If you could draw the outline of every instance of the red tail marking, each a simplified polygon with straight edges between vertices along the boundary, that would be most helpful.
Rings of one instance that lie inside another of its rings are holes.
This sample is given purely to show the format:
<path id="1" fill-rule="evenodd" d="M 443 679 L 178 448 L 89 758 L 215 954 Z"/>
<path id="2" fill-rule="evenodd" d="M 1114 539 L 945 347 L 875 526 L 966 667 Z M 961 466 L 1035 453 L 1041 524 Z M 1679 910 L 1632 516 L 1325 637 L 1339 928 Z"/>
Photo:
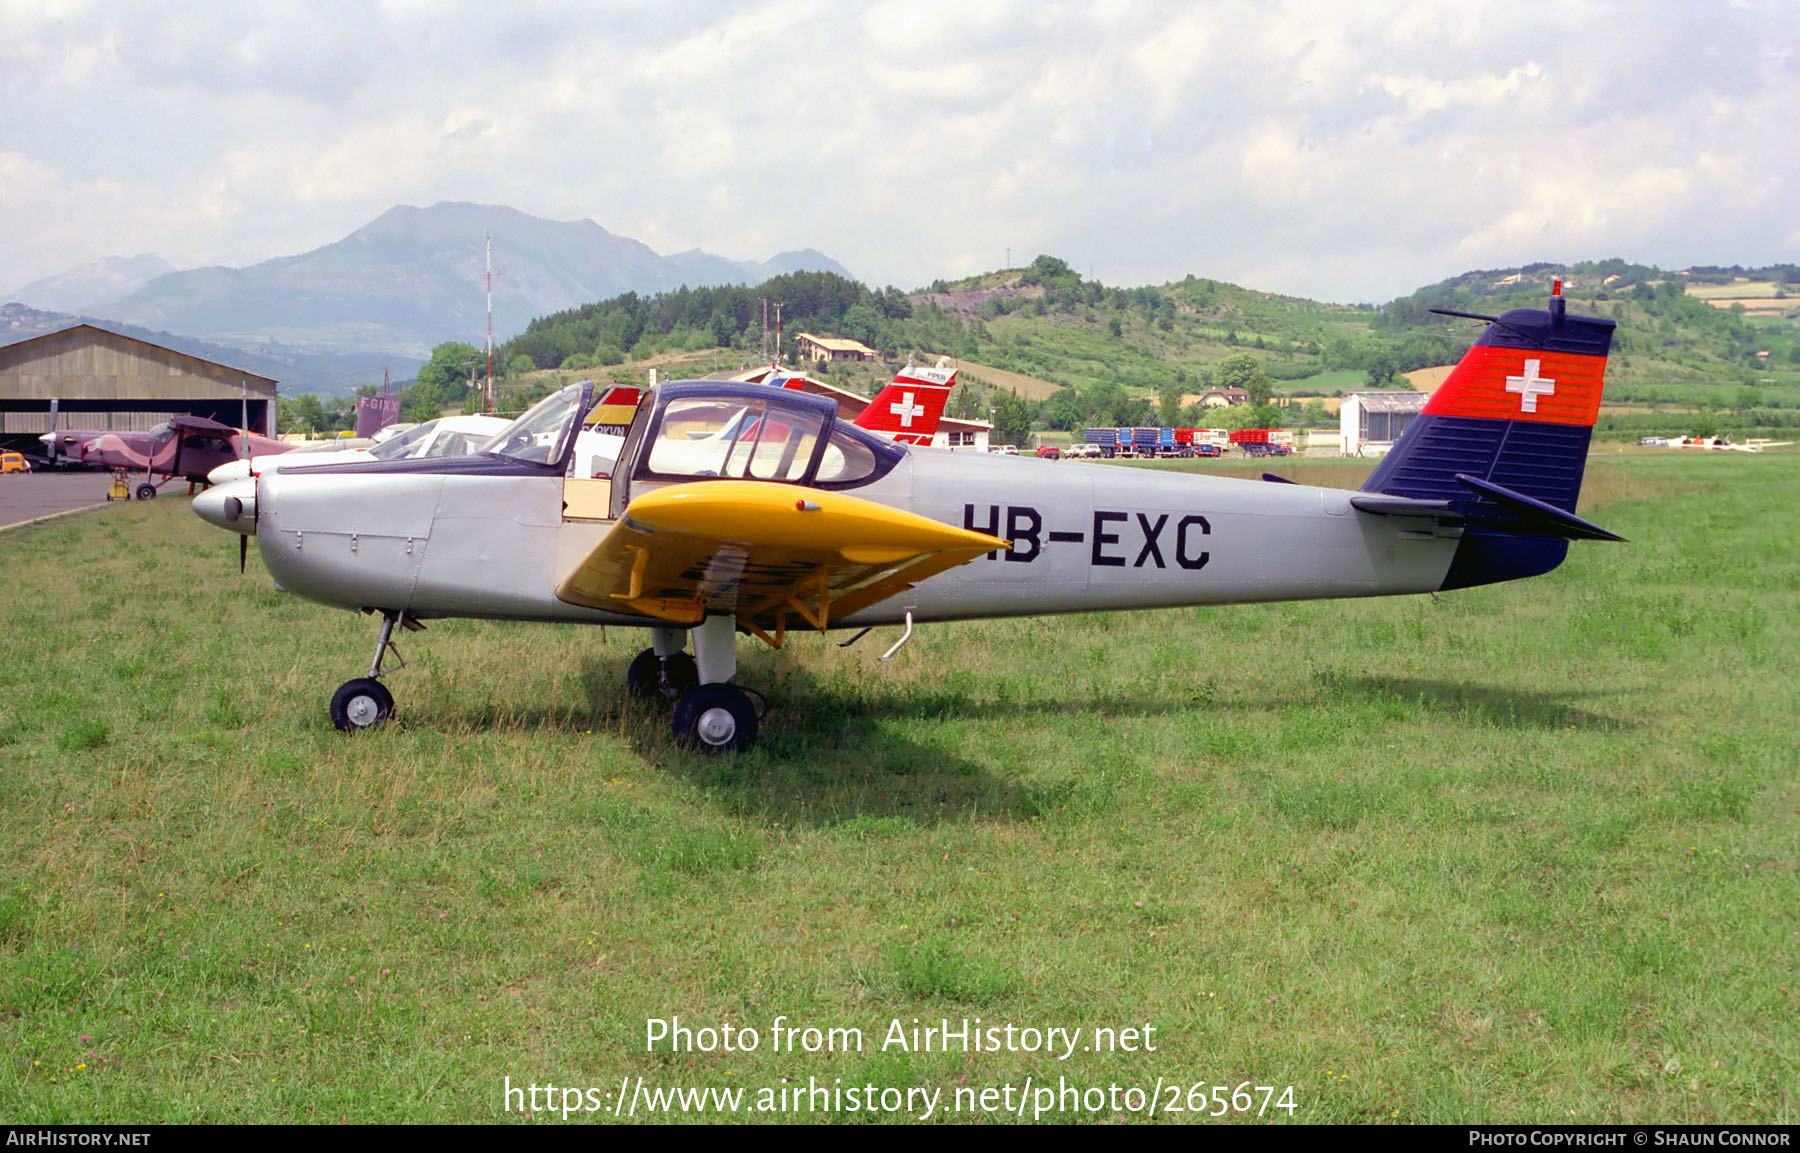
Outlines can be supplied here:
<path id="1" fill-rule="evenodd" d="M 901 443 L 928 444 L 937 430 L 951 390 L 946 386 L 912 382 L 903 383 L 899 378 L 889 384 L 869 403 L 854 423 L 868 430 L 888 434 Z"/>
<path id="2" fill-rule="evenodd" d="M 1593 427 L 1600 405 L 1606 358 L 1586 355 L 1482 345 L 1472 348 L 1422 409 L 1425 414 L 1534 422 Z"/>

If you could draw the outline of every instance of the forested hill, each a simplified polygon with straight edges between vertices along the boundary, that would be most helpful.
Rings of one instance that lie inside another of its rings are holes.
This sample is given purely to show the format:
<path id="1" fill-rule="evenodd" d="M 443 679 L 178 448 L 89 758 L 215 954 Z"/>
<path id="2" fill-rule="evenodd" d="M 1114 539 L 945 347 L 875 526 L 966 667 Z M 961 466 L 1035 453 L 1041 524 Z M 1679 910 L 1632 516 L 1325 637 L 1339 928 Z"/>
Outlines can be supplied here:
<path id="1" fill-rule="evenodd" d="M 920 293 L 876 289 L 828 272 L 775 276 L 756 287 L 685 288 L 644 297 L 631 293 L 539 318 L 500 350 L 499 364 L 510 374 L 560 369 L 625 380 L 641 380 L 648 362 L 689 375 L 752 364 L 761 356 L 765 299 L 773 329 L 776 303 L 781 305 L 781 355 L 792 362 L 799 332 L 858 339 L 879 351 L 887 365 L 838 372 L 852 387 L 866 387 L 907 357 L 928 363 L 941 355 L 1045 382 L 1028 406 L 1038 427 L 1147 423 L 1187 413 L 1199 392 L 1252 378 L 1279 396 L 1329 396 L 1371 387 L 1408 387 L 1399 373 L 1454 362 L 1480 332 L 1479 322 L 1433 315 L 1434 306 L 1490 315 L 1512 307 L 1543 307 L 1552 276 L 1566 276 L 1572 309 L 1617 319 L 1620 327 L 1609 372 L 1608 402 L 1735 412 L 1757 427 L 1781 427 L 1800 416 L 1800 327 L 1799 270 L 1792 266 L 1663 270 L 1619 260 L 1468 272 L 1382 306 L 1324 304 L 1196 277 L 1160 286 L 1119 288 L 1082 278 L 1060 259 L 1041 255 L 1027 267 L 932 285 Z M 968 369 L 960 412 L 987 414 L 996 402 L 975 369 Z"/>
<path id="2" fill-rule="evenodd" d="M 886 339 L 892 323 L 908 319 L 913 311 L 904 294 L 891 287 L 877 291 L 833 273 L 800 272 L 776 276 L 753 288 L 737 286 L 689 288 L 644 297 L 630 293 L 532 320 L 524 332 L 503 345 L 504 357 L 527 356 L 537 368 L 574 367 L 621 364 L 674 346 L 760 349 L 765 300 L 773 331 L 777 304 L 788 348 L 794 333 L 811 330 L 835 336 L 848 336 L 874 345 Z"/>

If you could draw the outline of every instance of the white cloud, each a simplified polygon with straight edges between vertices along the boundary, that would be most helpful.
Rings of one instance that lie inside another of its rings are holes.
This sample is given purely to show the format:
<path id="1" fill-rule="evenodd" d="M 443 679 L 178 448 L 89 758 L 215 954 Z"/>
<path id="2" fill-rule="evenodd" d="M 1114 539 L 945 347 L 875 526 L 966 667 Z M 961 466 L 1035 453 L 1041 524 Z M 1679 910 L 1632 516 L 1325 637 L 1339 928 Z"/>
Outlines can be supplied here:
<path id="1" fill-rule="evenodd" d="M 1134 284 L 1196 273 L 1336 299 L 1382 299 L 1472 266 L 1617 253 L 1659 263 L 1795 259 L 1800 158 L 1782 142 L 1800 91 L 1791 8 L 1773 2 L 1704 10 L 1673 0 L 1618 10 L 1512 0 L 1472 0 L 1452 8 L 1421 1 L 1234 0 L 1162 7 L 1130 3 L 774 0 L 722 7 L 697 1 L 613 3 L 598 12 L 563 5 L 384 0 L 353 6 L 192 4 L 181 8 L 93 2 L 0 6 L 0 190 L 8 209 L 0 283 L 20 283 L 101 257 L 156 248 L 177 264 L 252 262 L 329 243 L 395 204 L 456 199 L 500 203 L 556 219 L 587 217 L 667 252 L 698 245 L 739 259 L 815 246 L 869 279 L 909 286 L 1051 251 L 1107 278 Z"/>

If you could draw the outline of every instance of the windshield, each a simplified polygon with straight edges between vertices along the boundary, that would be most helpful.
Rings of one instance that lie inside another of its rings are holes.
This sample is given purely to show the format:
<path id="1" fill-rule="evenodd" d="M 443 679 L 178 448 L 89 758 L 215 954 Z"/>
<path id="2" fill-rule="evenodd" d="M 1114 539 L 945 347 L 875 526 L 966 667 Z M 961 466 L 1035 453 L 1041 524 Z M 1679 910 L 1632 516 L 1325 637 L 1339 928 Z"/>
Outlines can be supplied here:
<path id="1" fill-rule="evenodd" d="M 372 447 L 369 451 L 378 459 L 401 459 L 412 455 L 426 439 L 430 437 L 437 425 L 437 421 L 428 421 L 398 435 L 392 437 Z"/>
<path id="2" fill-rule="evenodd" d="M 585 402 L 591 391 L 591 382 L 580 382 L 564 389 L 539 402 L 481 447 L 480 453 L 535 464 L 553 464 L 560 460 L 578 420 L 584 413 Z"/>

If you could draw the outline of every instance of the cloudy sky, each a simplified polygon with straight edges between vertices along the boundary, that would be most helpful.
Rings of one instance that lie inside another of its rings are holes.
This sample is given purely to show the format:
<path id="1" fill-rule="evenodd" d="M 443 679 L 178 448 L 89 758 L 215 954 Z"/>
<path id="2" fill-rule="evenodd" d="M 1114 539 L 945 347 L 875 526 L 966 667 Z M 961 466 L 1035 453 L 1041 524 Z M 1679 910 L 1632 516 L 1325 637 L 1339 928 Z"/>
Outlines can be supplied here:
<path id="1" fill-rule="evenodd" d="M 1356 0 L 1062 3 L 1057 0 L 619 0 L 590 4 L 417 0 L 151 4 L 102 0 L 0 0 L 0 289 L 106 256 L 156 252 L 180 267 L 247 264 L 332 243 L 395 204 L 492 202 L 556 220 L 588 218 L 667 253 L 695 247 L 740 260 L 813 246 L 866 280 L 909 288 L 1051 253 L 1110 284 L 1160 283 L 1189 273 L 1335 301 L 1384 300 L 1470 268 L 1618 255 L 1670 267 L 1800 260 L 1800 4 L 1793 0 Z"/>

